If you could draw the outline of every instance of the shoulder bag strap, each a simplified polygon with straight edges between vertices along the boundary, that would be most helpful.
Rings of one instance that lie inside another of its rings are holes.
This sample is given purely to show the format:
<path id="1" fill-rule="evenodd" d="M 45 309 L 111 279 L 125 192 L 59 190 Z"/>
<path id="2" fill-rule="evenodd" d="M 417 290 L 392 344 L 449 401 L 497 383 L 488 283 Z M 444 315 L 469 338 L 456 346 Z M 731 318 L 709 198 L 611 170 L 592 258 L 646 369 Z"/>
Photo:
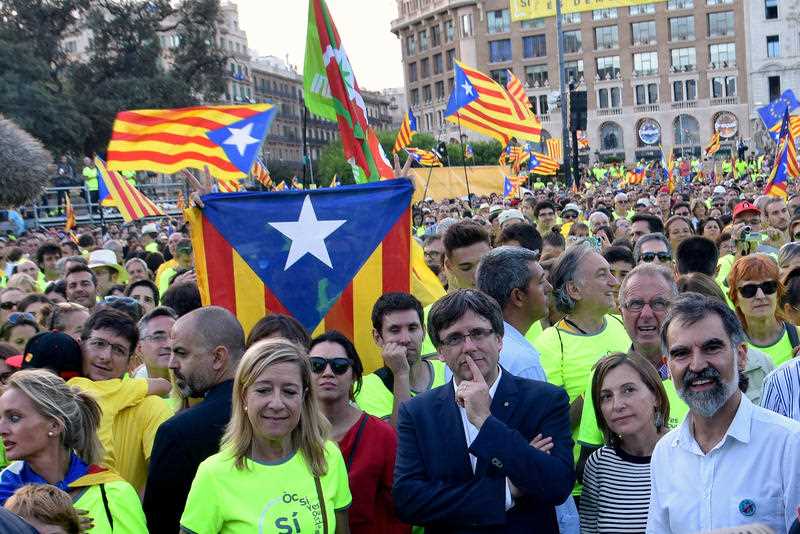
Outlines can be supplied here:
<path id="1" fill-rule="evenodd" d="M 114 527 L 113 518 L 109 507 L 109 503 L 105 487 L 105 484 L 100 484 L 100 488 L 101 496 L 107 518 L 112 532 Z"/>
<path id="2" fill-rule="evenodd" d="M 793 325 L 789 323 L 785 323 L 785 326 L 787 333 L 792 349 L 794 349 L 800 344 L 800 340 L 798 336 L 797 328 Z"/>
<path id="3" fill-rule="evenodd" d="M 323 522 L 323 534 L 328 534 L 329 530 L 328 521 L 326 510 L 325 501 L 323 493 L 320 479 L 318 476 L 314 476 L 317 495 Z"/>
<path id="4" fill-rule="evenodd" d="M 362 435 L 363 430 L 367 422 L 368 416 L 365 412 L 362 417 L 358 428 L 355 436 L 353 444 L 347 458 L 346 467 L 349 472 L 351 466 Z"/>

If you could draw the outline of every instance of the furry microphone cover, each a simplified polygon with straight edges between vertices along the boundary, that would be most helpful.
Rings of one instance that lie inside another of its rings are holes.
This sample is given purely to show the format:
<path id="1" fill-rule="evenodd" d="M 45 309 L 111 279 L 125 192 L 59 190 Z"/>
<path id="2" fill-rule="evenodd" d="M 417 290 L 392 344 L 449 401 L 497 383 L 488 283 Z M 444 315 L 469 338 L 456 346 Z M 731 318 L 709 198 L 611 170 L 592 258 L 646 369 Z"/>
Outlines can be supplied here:
<path id="1" fill-rule="evenodd" d="M 51 155 L 38 140 L 22 129 L 10 120 L 0 115 L 0 209 L 10 208 L 32 203 L 42 195 L 44 189 L 49 183 L 50 177 L 54 175 L 55 168 Z"/>

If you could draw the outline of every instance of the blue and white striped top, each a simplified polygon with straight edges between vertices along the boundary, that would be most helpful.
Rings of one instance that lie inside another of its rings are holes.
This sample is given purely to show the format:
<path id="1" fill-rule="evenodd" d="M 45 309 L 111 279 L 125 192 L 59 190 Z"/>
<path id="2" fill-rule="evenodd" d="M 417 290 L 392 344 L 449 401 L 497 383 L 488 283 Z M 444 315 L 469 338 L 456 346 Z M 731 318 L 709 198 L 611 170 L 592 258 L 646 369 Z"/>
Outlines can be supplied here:
<path id="1" fill-rule="evenodd" d="M 770 373 L 764 378 L 761 406 L 789 418 L 800 421 L 800 359 L 793 358 Z"/>

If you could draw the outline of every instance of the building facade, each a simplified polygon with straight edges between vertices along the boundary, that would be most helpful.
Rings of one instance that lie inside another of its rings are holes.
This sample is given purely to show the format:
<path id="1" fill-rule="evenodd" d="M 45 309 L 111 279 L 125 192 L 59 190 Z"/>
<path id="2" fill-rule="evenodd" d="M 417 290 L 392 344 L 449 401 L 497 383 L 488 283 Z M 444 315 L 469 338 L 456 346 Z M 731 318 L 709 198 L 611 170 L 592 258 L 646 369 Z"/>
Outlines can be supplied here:
<path id="1" fill-rule="evenodd" d="M 389 103 L 388 108 L 391 119 L 391 129 L 399 129 L 399 128 L 406 113 L 407 107 L 405 88 L 401 87 L 396 88 L 387 88 L 382 91 L 383 96 L 387 98 Z"/>
<path id="2" fill-rule="evenodd" d="M 771 143 L 759 116 L 757 110 L 777 98 L 787 89 L 800 91 L 800 15 L 800 2 L 790 2 L 774 0 L 745 1 L 745 15 L 747 22 L 747 41 L 750 96 L 750 121 L 753 134 L 752 141 L 756 148 L 762 148 Z"/>
<path id="3" fill-rule="evenodd" d="M 700 154 L 714 131 L 720 131 L 724 146 L 731 147 L 740 136 L 748 140 L 751 134 L 744 3 L 763 3 L 763 0 L 666 0 L 640 5 L 567 14 L 562 17 L 566 81 L 587 92 L 588 122 L 586 133 L 594 159 L 635 159 L 657 155 L 659 144 L 685 154 Z M 442 119 L 453 84 L 453 61 L 457 59 L 488 74 L 504 85 L 510 69 L 525 85 L 532 109 L 541 119 L 544 138 L 562 135 L 561 111 L 550 107 L 559 89 L 556 17 L 511 22 L 508 0 L 398 0 L 398 17 L 390 28 L 402 41 L 407 98 L 418 119 L 419 128 L 444 138 L 458 138 L 457 129 Z"/>

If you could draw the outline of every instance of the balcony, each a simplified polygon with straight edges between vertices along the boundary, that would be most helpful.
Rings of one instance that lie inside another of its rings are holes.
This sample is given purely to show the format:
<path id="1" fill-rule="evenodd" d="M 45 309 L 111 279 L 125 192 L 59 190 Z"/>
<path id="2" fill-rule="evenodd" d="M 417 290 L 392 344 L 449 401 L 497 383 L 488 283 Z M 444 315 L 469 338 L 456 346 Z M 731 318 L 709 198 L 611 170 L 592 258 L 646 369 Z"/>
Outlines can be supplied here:
<path id="1" fill-rule="evenodd" d="M 697 103 L 696 99 L 691 101 L 673 102 L 670 107 L 674 110 L 696 109 Z"/>
<path id="2" fill-rule="evenodd" d="M 738 96 L 734 96 L 730 97 L 726 97 L 714 98 L 710 99 L 710 106 L 721 106 L 734 105 L 739 104 Z"/>
<path id="3" fill-rule="evenodd" d="M 601 117 L 616 116 L 622 116 L 623 112 L 622 108 L 602 108 L 596 110 L 596 114 Z"/>
<path id="4" fill-rule="evenodd" d="M 660 112 L 660 104 L 648 104 L 646 105 L 640 105 L 634 107 L 634 113 L 656 113 Z"/>

